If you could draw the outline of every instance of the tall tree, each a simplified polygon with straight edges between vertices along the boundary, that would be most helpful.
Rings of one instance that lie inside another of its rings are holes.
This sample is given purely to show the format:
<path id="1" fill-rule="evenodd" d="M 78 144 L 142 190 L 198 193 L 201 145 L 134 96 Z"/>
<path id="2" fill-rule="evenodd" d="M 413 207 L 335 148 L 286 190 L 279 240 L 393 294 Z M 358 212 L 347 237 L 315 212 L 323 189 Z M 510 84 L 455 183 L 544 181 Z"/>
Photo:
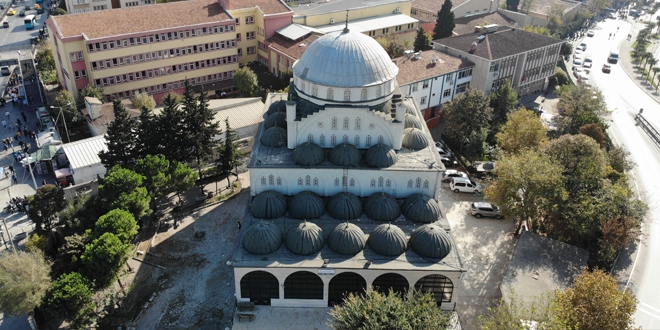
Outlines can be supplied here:
<path id="1" fill-rule="evenodd" d="M 590 123 L 579 128 L 579 133 L 590 137 L 594 139 L 599 145 L 602 149 L 604 147 L 607 141 L 607 134 L 603 131 L 601 127 L 594 123 Z"/>
<path id="2" fill-rule="evenodd" d="M 136 108 L 141 109 L 145 107 L 150 110 L 151 110 L 155 109 L 156 105 L 155 99 L 149 94 L 145 92 L 141 92 L 134 95 L 134 96 L 131 100 L 133 104 Z"/>
<path id="3" fill-rule="evenodd" d="M 414 51 L 416 52 L 428 50 L 432 49 L 431 42 L 428 38 L 424 31 L 423 27 L 420 26 L 417 31 L 417 33 L 416 37 L 414 41 Z"/>
<path id="4" fill-rule="evenodd" d="M 248 96 L 253 96 L 255 92 L 258 88 L 258 79 L 256 74 L 248 66 L 244 66 L 240 68 L 234 73 L 233 80 L 234 85 L 243 93 L 244 93 Z"/>
<path id="5" fill-rule="evenodd" d="M 208 158 L 212 155 L 214 148 L 217 144 L 215 137 L 221 133 L 219 125 L 214 119 L 214 114 L 209 105 L 206 92 L 203 91 L 196 100 L 194 97 L 192 87 L 186 83 L 186 91 L 183 102 L 185 110 L 185 118 L 184 122 L 187 127 L 186 131 L 188 148 L 190 149 L 190 159 L 196 161 L 200 178 L 202 174 L 203 165 Z"/>
<path id="6" fill-rule="evenodd" d="M 103 92 L 102 88 L 89 83 L 79 91 L 78 94 L 76 103 L 77 109 L 82 109 L 86 107 L 85 102 L 85 97 L 92 97 L 102 101 L 103 99 Z"/>
<path id="7" fill-rule="evenodd" d="M 41 307 L 46 317 L 46 321 L 58 327 L 58 322 L 65 320 L 74 323 L 71 327 L 78 328 L 84 328 L 90 321 L 90 313 L 94 311 L 95 305 L 92 301 L 93 293 L 89 286 L 89 281 L 80 274 L 73 272 L 61 276 L 56 280 L 48 291 Z"/>
<path id="8" fill-rule="evenodd" d="M 165 158 L 171 161 L 187 162 L 189 159 L 189 147 L 186 142 L 186 129 L 184 123 L 184 114 L 179 105 L 183 98 L 179 101 L 176 96 L 170 93 L 163 100 L 164 109 L 157 118 L 156 122 L 160 132 L 158 148 Z"/>
<path id="9" fill-rule="evenodd" d="M 126 211 L 118 209 L 114 209 L 99 218 L 95 226 L 93 233 L 93 238 L 98 238 L 104 234 L 109 232 L 117 236 L 122 243 L 129 244 L 138 232 L 138 225 L 133 215 Z"/>
<path id="10" fill-rule="evenodd" d="M 562 168 L 551 160 L 549 156 L 534 150 L 527 150 L 517 154 L 509 154 L 501 158 L 495 171 L 495 178 L 490 186 L 485 190 L 485 194 L 488 199 L 502 208 L 503 215 L 517 220 L 516 234 L 520 232 L 523 222 L 527 221 L 531 230 L 535 231 L 538 226 L 538 222 L 543 220 L 549 213 L 556 209 L 556 205 L 566 199 L 562 179 Z"/>
<path id="11" fill-rule="evenodd" d="M 157 118 L 153 113 L 153 111 L 146 107 L 142 107 L 140 113 L 136 129 L 136 142 L 135 153 L 137 158 L 141 159 L 148 155 L 157 155 L 162 154 L 163 149 L 163 135 L 164 133 Z"/>
<path id="12" fill-rule="evenodd" d="M 177 196 L 180 204 L 181 200 L 180 194 L 192 188 L 198 178 L 198 173 L 194 172 L 190 167 L 185 164 L 180 162 L 175 161 L 171 163 L 170 170 L 170 178 L 171 178 L 169 186 L 170 190 L 175 192 Z"/>
<path id="13" fill-rule="evenodd" d="M 548 141 L 547 130 L 544 126 L 539 118 L 532 111 L 525 109 L 521 109 L 511 113 L 507 121 L 500 132 L 496 134 L 497 144 L 504 150 L 510 153 L 519 153 L 528 149 L 537 150 Z"/>
<path id="14" fill-rule="evenodd" d="M 496 92 L 490 94 L 490 105 L 493 110 L 494 115 L 495 123 L 501 123 L 506 121 L 509 113 L 515 110 L 516 106 L 518 103 L 518 93 L 511 87 L 510 80 L 506 79 L 505 83 L 498 88 Z"/>
<path id="15" fill-rule="evenodd" d="M 433 39 L 435 40 L 452 36 L 455 25 L 454 21 L 455 17 L 452 8 L 452 4 L 451 0 L 445 0 L 441 8 L 438 12 L 435 26 L 433 32 Z"/>
<path id="16" fill-rule="evenodd" d="M 138 161 L 135 167 L 135 172 L 143 176 L 144 178 L 144 185 L 152 198 L 162 196 L 165 192 L 165 190 L 170 181 L 170 175 L 169 171 L 170 165 L 170 161 L 163 156 L 156 156 L 148 155 Z"/>
<path id="17" fill-rule="evenodd" d="M 390 290 L 388 294 L 383 294 L 375 290 L 371 290 L 364 294 L 356 295 L 351 293 L 346 297 L 341 305 L 336 305 L 330 313 L 332 317 L 330 328 L 337 330 L 370 329 L 445 329 L 449 326 L 449 315 L 439 309 L 435 300 L 430 293 L 415 292 L 410 294 L 400 295 Z"/>
<path id="18" fill-rule="evenodd" d="M 130 245 L 122 242 L 116 235 L 106 232 L 98 238 L 93 240 L 91 243 L 86 245 L 85 251 L 81 257 L 82 262 L 84 266 L 85 273 L 93 282 L 94 287 L 99 288 L 105 288 L 115 279 L 122 266 L 126 261 L 128 257 L 128 253 L 130 249 Z"/>
<path id="19" fill-rule="evenodd" d="M 61 109 L 61 113 L 64 120 L 70 125 L 78 119 L 78 111 L 76 107 L 76 103 L 74 98 L 70 92 L 66 90 L 61 90 L 57 95 L 52 105 L 58 108 L 58 113 L 54 113 L 55 117 L 59 117 L 59 112 Z"/>
<path id="20" fill-rule="evenodd" d="M 552 140 L 548 146 L 547 153 L 553 159 L 555 163 L 561 166 L 564 177 L 565 187 L 569 192 L 577 194 L 582 191 L 589 192 L 593 192 L 601 187 L 605 176 L 606 162 L 606 158 L 597 142 L 593 139 L 585 135 L 580 134 L 576 135 L 567 135 L 562 136 L 558 139 Z"/>
<path id="21" fill-rule="evenodd" d="M 394 34 L 389 34 L 384 37 L 378 38 L 377 40 L 379 44 L 383 47 L 388 55 L 392 58 L 396 58 L 404 55 L 404 51 L 410 49 L 411 45 L 409 41 L 400 39 Z"/>
<path id="22" fill-rule="evenodd" d="M 489 121 L 492 117 L 493 110 L 489 105 L 491 100 L 480 90 L 468 88 L 468 90 L 451 101 L 444 107 L 446 118 L 447 127 L 445 132 L 448 136 L 457 140 L 460 144 L 460 152 L 463 153 L 463 147 L 474 134 L 488 129 Z"/>
<path id="23" fill-rule="evenodd" d="M 222 173 L 227 173 L 228 186 L 229 188 L 231 184 L 230 177 L 231 170 L 236 168 L 239 164 L 239 158 L 241 155 L 236 142 L 236 135 L 235 131 L 231 127 L 227 117 L 225 120 L 225 137 L 223 143 L 221 157 L 221 169 Z M 238 174 L 236 171 L 236 177 Z"/>
<path id="24" fill-rule="evenodd" d="M 5 253 L 0 256 L 0 311 L 6 316 L 16 316 L 31 313 L 40 303 L 46 292 L 50 286 L 50 264 L 39 251 L 27 252 L 19 251 L 14 253 Z"/>
<path id="25" fill-rule="evenodd" d="M 99 187 L 99 196 L 102 202 L 103 208 L 107 212 L 116 208 L 122 209 L 131 212 L 138 221 L 145 215 L 149 214 L 149 207 L 151 199 L 146 189 L 143 185 L 143 176 L 131 170 L 126 169 L 119 166 L 115 166 L 107 172 L 102 184 Z"/>
<path id="26" fill-rule="evenodd" d="M 592 272 L 585 270 L 577 276 L 572 286 L 556 293 L 559 308 L 557 310 L 560 314 L 562 319 L 566 320 L 569 329 L 594 330 L 634 330 L 634 321 L 633 316 L 636 310 L 637 299 L 629 289 L 622 289 L 614 277 L 601 270 L 597 269 Z"/>
<path id="27" fill-rule="evenodd" d="M 64 209 L 66 203 L 64 199 L 64 192 L 53 185 L 47 184 L 38 188 L 36 194 L 29 197 L 29 205 L 28 214 L 30 218 L 37 226 L 49 232 L 57 223 L 57 213 Z"/>
<path id="28" fill-rule="evenodd" d="M 579 128 L 587 124 L 594 123 L 598 124 L 603 130 L 607 129 L 610 112 L 601 92 L 588 89 L 583 86 L 566 85 L 560 87 L 557 92 L 560 97 L 557 107 L 560 116 L 555 116 L 555 121 L 558 131 L 562 134 L 575 134 L 579 133 Z"/>
<path id="29" fill-rule="evenodd" d="M 518 11 L 518 7 L 520 3 L 520 0 L 506 0 L 506 8 L 507 10 L 516 12 Z"/>
<path id="30" fill-rule="evenodd" d="M 136 161 L 135 152 L 136 142 L 136 137 L 135 133 L 137 128 L 137 124 L 135 120 L 130 117 L 124 106 L 118 98 L 113 101 L 113 110 L 115 118 L 108 128 L 106 135 L 107 151 L 101 151 L 99 154 L 101 161 L 107 169 L 111 169 L 116 165 L 120 165 L 126 168 L 132 168 Z"/>

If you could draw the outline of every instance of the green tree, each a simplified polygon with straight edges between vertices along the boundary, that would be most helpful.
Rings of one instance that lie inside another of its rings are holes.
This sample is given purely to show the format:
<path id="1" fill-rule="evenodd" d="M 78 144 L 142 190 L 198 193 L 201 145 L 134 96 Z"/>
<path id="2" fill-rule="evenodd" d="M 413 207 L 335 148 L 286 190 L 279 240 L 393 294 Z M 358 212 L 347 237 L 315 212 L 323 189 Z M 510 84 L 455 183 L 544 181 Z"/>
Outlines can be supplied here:
<path id="1" fill-rule="evenodd" d="M 151 214 L 150 204 L 151 200 L 149 193 L 145 187 L 139 187 L 129 193 L 125 193 L 119 196 L 119 198 L 112 203 L 110 207 L 129 211 L 137 220 L 141 219 L 145 216 Z"/>
<path id="2" fill-rule="evenodd" d="M 622 289 L 615 278 L 601 270 L 597 269 L 592 272 L 585 270 L 577 276 L 572 286 L 566 289 L 556 292 L 559 317 L 567 321 L 568 329 L 593 330 L 621 330 L 634 329 L 634 323 L 633 316 L 636 310 L 637 299 L 629 289 Z"/>
<path id="3" fill-rule="evenodd" d="M 89 237 L 87 235 L 79 234 L 73 234 L 64 238 L 65 243 L 59 247 L 57 253 L 55 261 L 53 265 L 53 277 L 55 278 L 63 274 L 74 272 L 80 272 L 82 268 L 82 264 L 80 258 L 85 250 L 85 247 L 89 241 Z"/>
<path id="4" fill-rule="evenodd" d="M 562 23 L 561 19 L 559 17 L 554 15 L 549 15 L 551 16 L 548 16 L 547 24 L 547 28 L 551 35 L 554 36 L 560 36 L 559 33 Z"/>
<path id="5" fill-rule="evenodd" d="M 336 330 L 369 329 L 408 329 L 412 330 L 433 329 L 446 329 L 449 324 L 449 316 L 441 311 L 437 306 L 436 302 L 431 294 L 418 292 L 402 295 L 395 293 L 391 290 L 388 294 L 383 294 L 371 289 L 366 294 L 356 295 L 350 293 L 344 300 L 343 304 L 335 306 L 330 313 L 332 317 L 330 327 Z"/>
<path id="6" fill-rule="evenodd" d="M 152 198 L 162 196 L 165 192 L 166 188 L 170 181 L 170 175 L 169 171 L 170 165 L 170 161 L 163 156 L 156 156 L 148 155 L 138 161 L 135 167 L 135 172 L 136 172 L 144 177 L 144 185 Z"/>
<path id="7" fill-rule="evenodd" d="M 103 208 L 106 212 L 116 208 L 122 209 L 131 212 L 136 219 L 140 219 L 145 215 L 149 214 L 149 207 L 151 199 L 146 189 L 143 185 L 143 176 L 131 170 L 123 168 L 119 166 L 115 166 L 107 172 L 102 184 L 99 187 L 99 196 L 102 202 Z"/>
<path id="8" fill-rule="evenodd" d="M 514 291 L 509 295 L 508 300 L 501 299 L 495 307 L 489 308 L 487 313 L 478 317 L 479 330 L 529 330 L 532 329 L 520 321 L 525 320 L 533 321 L 543 325 L 541 329 L 546 330 L 567 330 L 565 323 L 557 317 L 557 307 L 556 300 L 553 294 L 546 294 L 527 301 L 520 300 Z"/>
<path id="9" fill-rule="evenodd" d="M 101 200 L 95 196 L 93 197 L 87 194 L 81 194 L 75 200 L 66 200 L 66 205 L 63 210 L 59 212 L 57 216 L 62 230 L 65 235 L 69 235 L 72 233 L 81 233 L 88 229 L 93 228 L 95 223 L 100 215 L 102 214 Z"/>
<path id="10" fill-rule="evenodd" d="M 130 213 L 126 211 L 118 209 L 114 209 L 99 218 L 95 226 L 93 233 L 93 238 L 98 238 L 106 233 L 113 233 L 122 243 L 127 244 L 138 234 L 138 226 L 134 216 Z"/>
<path id="11" fill-rule="evenodd" d="M 585 135 L 580 134 L 576 135 L 564 135 L 557 139 L 551 141 L 548 146 L 547 151 L 548 155 L 553 159 L 555 163 L 561 165 L 565 184 L 565 188 L 572 193 L 578 193 L 581 191 L 591 192 L 595 191 L 601 187 L 605 173 L 606 160 L 603 152 L 597 142 L 593 139 Z"/>
<path id="12" fill-rule="evenodd" d="M 161 127 L 158 118 L 152 113 L 154 112 L 146 107 L 142 107 L 138 121 L 136 131 L 136 144 L 135 153 L 137 158 L 141 159 L 149 155 L 157 155 L 161 154 L 164 148 L 163 138 L 164 132 Z"/>
<path id="13" fill-rule="evenodd" d="M 235 131 L 231 128 L 228 117 L 225 120 L 225 135 L 222 148 L 221 155 L 221 169 L 222 173 L 227 173 L 228 187 L 231 187 L 230 176 L 231 170 L 237 167 L 240 163 L 239 159 L 241 155 L 236 142 L 236 135 Z M 239 173 L 235 173 L 237 177 Z"/>
<path id="14" fill-rule="evenodd" d="M 102 101 L 103 99 L 103 89 L 100 87 L 89 83 L 78 92 L 76 105 L 77 109 L 82 109 L 86 107 L 85 102 L 85 97 L 92 97 Z"/>
<path id="15" fill-rule="evenodd" d="M 445 0 L 443 4 L 437 14 L 436 24 L 433 31 L 433 39 L 435 40 L 452 36 L 455 25 L 454 21 L 455 17 L 452 8 L 452 4 L 451 0 Z"/>
<path id="16" fill-rule="evenodd" d="M 557 67 L 555 71 L 555 73 L 553 77 L 556 79 L 557 85 L 565 85 L 569 83 L 569 78 L 567 72 L 562 69 L 558 67 Z"/>
<path id="17" fill-rule="evenodd" d="M 462 153 L 464 144 L 469 141 L 469 138 L 478 132 L 487 129 L 489 121 L 492 117 L 493 110 L 489 105 L 491 100 L 480 90 L 469 88 L 466 92 L 461 94 L 444 106 L 445 115 L 447 126 L 445 134 L 461 143 L 459 151 Z"/>
<path id="18" fill-rule="evenodd" d="M 507 10 L 517 12 L 520 1 L 521 0 L 506 0 L 506 8 Z"/>
<path id="19" fill-rule="evenodd" d="M 547 131 L 539 118 L 532 111 L 525 109 L 520 109 L 510 114 L 507 121 L 500 132 L 496 134 L 498 146 L 507 152 L 516 154 L 528 149 L 537 150 L 542 146 L 546 144 L 548 140 Z"/>
<path id="20" fill-rule="evenodd" d="M 12 316 L 16 316 L 30 313 L 39 305 L 46 292 L 50 286 L 50 264 L 44 257 L 40 251 L 26 252 L 19 251 L 14 253 L 5 253 L 0 256 L 0 310 L 5 317 Z"/>
<path id="21" fill-rule="evenodd" d="M 169 186 L 171 190 L 175 192 L 178 198 L 180 204 L 181 198 L 180 194 L 194 187 L 195 183 L 198 178 L 198 173 L 194 172 L 190 167 L 185 164 L 180 162 L 174 161 L 170 167 L 171 174 L 170 175 L 171 180 Z"/>
<path id="22" fill-rule="evenodd" d="M 39 59 L 38 63 L 37 64 L 37 69 L 40 71 L 49 71 L 54 70 L 56 69 L 55 64 L 55 62 L 53 54 L 50 48 L 49 48 L 38 51 L 37 55 Z"/>
<path id="23" fill-rule="evenodd" d="M 161 151 L 159 153 L 164 155 L 166 159 L 172 161 L 187 162 L 189 158 L 188 146 L 186 140 L 185 134 L 186 130 L 184 123 L 184 114 L 179 105 L 180 103 L 174 95 L 168 93 L 163 100 L 164 109 L 156 119 L 157 126 L 159 127 L 160 136 L 157 136 L 159 143 L 157 149 Z"/>
<path id="24" fill-rule="evenodd" d="M 579 128 L 579 133 L 590 137 L 596 141 L 602 149 L 604 147 L 607 141 L 607 136 L 600 126 L 594 123 L 590 123 Z"/>
<path id="25" fill-rule="evenodd" d="M 520 0 L 521 4 L 520 8 L 520 12 L 527 14 L 529 13 L 529 12 L 536 2 L 536 0 Z"/>
<path id="26" fill-rule="evenodd" d="M 565 197 L 562 179 L 562 168 L 554 162 L 548 155 L 532 150 L 527 150 L 517 154 L 507 154 L 498 161 L 493 182 L 485 191 L 486 198 L 502 208 L 503 215 L 516 219 L 517 223 L 516 233 L 520 232 L 523 221 L 527 221 L 530 229 L 535 231 L 539 224 Z"/>
<path id="27" fill-rule="evenodd" d="M 395 34 L 389 34 L 384 37 L 378 38 L 377 40 L 381 46 L 385 49 L 386 53 L 392 58 L 400 57 L 404 55 L 404 51 L 411 48 L 410 42 L 406 40 L 399 39 Z"/>
<path id="28" fill-rule="evenodd" d="M 597 15 L 602 12 L 605 8 L 610 7 L 612 4 L 612 0 L 590 0 L 587 5 L 587 8 L 589 12 L 593 15 Z"/>
<path id="29" fill-rule="evenodd" d="M 85 250 L 81 257 L 86 276 L 93 281 L 96 288 L 106 288 L 110 283 L 116 279 L 118 273 L 128 258 L 130 249 L 130 244 L 123 243 L 117 236 L 109 232 L 107 232 L 86 245 Z"/>
<path id="30" fill-rule="evenodd" d="M 570 56 L 573 52 L 573 46 L 571 43 L 567 42 L 563 42 L 560 49 L 560 55 L 563 56 Z"/>
<path id="31" fill-rule="evenodd" d="M 28 214 L 31 220 L 34 221 L 37 227 L 49 231 L 57 225 L 57 213 L 65 207 L 64 192 L 53 185 L 48 184 L 38 188 L 36 194 L 29 197 L 29 205 Z"/>
<path id="32" fill-rule="evenodd" d="M 414 48 L 415 52 L 428 50 L 432 49 L 431 43 L 422 27 L 418 27 L 417 33 L 416 37 L 414 41 Z"/>
<path id="33" fill-rule="evenodd" d="M 234 74 L 233 79 L 234 86 L 236 86 L 240 91 L 248 96 L 253 96 L 258 89 L 258 79 L 256 74 L 247 66 L 242 66 L 244 67 L 238 69 Z M 185 100 L 185 94 L 184 97 Z"/>
<path id="34" fill-rule="evenodd" d="M 587 124 L 594 123 L 598 124 L 603 130 L 607 129 L 610 112 L 607 108 L 607 105 L 602 94 L 598 91 L 588 89 L 583 86 L 567 85 L 560 87 L 557 92 L 560 98 L 556 106 L 560 116 L 556 117 L 557 130 L 562 134 L 579 134 L 579 128 Z"/>
<path id="35" fill-rule="evenodd" d="M 36 252 L 45 254 L 49 252 L 52 247 L 50 242 L 46 236 L 47 235 L 39 235 L 38 233 L 34 233 L 30 235 L 28 240 L 25 246 L 25 250 L 29 252 Z"/>
<path id="36" fill-rule="evenodd" d="M 53 11 L 51 11 L 50 15 L 53 16 L 67 15 L 67 11 L 63 9 L 58 7 Z"/>
<path id="37" fill-rule="evenodd" d="M 214 113 L 210 108 L 204 90 L 196 100 L 193 95 L 192 86 L 186 84 L 186 92 L 184 95 L 184 122 L 187 127 L 186 133 L 187 141 L 187 145 L 191 153 L 191 159 L 196 161 L 200 178 L 202 175 L 202 167 L 205 161 L 213 154 L 213 150 L 217 144 L 215 137 L 222 133 L 217 122 L 214 119 Z"/>
<path id="38" fill-rule="evenodd" d="M 620 146 L 613 146 L 607 153 L 608 164 L 615 170 L 621 173 L 623 173 L 631 170 L 637 165 L 630 160 L 630 152 L 626 149 Z"/>
<path id="39" fill-rule="evenodd" d="M 75 99 L 69 91 L 62 89 L 57 95 L 53 103 L 53 106 L 61 108 L 63 117 L 66 122 L 70 125 L 78 119 L 78 112 L 75 106 L 76 104 Z M 55 116 L 58 117 L 59 113 L 56 113 Z"/>
<path id="40" fill-rule="evenodd" d="M 511 87 L 510 80 L 506 79 L 505 83 L 498 88 L 496 92 L 490 94 L 490 106 L 493 110 L 496 124 L 497 123 L 505 122 L 509 113 L 515 110 L 518 103 L 518 93 Z"/>
<path id="41" fill-rule="evenodd" d="M 153 97 L 147 93 L 143 92 L 135 94 L 131 100 L 136 109 L 141 109 L 145 107 L 150 110 L 151 110 L 155 109 L 156 105 L 156 103 Z"/>
<path id="42" fill-rule="evenodd" d="M 106 133 L 107 151 L 101 151 L 99 154 L 101 161 L 108 170 L 119 164 L 126 168 L 132 168 L 135 163 L 136 159 L 135 155 L 137 123 L 134 119 L 130 117 L 124 106 L 118 98 L 113 101 L 113 110 L 115 118 L 108 128 Z"/>
<path id="43" fill-rule="evenodd" d="M 90 323 L 90 317 L 95 308 L 95 304 L 92 301 L 93 293 L 89 286 L 88 280 L 78 273 L 73 272 L 61 276 L 55 281 L 47 292 L 41 307 L 47 320 L 52 324 L 66 320 L 73 323 L 71 328 L 81 328 Z"/>

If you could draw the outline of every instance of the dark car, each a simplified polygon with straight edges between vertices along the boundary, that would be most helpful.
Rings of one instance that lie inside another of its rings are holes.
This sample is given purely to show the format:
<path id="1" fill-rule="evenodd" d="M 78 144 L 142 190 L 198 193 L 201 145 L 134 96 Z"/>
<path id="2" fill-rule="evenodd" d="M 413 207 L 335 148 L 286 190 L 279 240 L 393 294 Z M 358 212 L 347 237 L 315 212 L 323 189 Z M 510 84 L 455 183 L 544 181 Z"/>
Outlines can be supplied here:
<path id="1" fill-rule="evenodd" d="M 610 73 L 611 71 L 611 66 L 608 64 L 604 64 L 602 70 L 602 72 L 606 73 Z"/>
<path id="2" fill-rule="evenodd" d="M 641 16 L 639 12 L 638 14 L 638 12 L 634 10 L 630 10 L 629 13 L 630 16 L 636 17 L 636 18 Z"/>
<path id="3" fill-rule="evenodd" d="M 445 167 L 448 168 L 458 167 L 458 162 L 451 157 L 447 157 L 441 156 L 441 160 Z"/>
<path id="4" fill-rule="evenodd" d="M 29 5 L 26 5 L 25 7 L 25 11 L 29 11 L 31 9 Z"/>
<path id="5" fill-rule="evenodd" d="M 43 14 L 45 11 L 43 7 L 39 7 L 41 8 L 37 9 L 37 13 L 39 14 Z"/>
<path id="6" fill-rule="evenodd" d="M 19 16 L 23 17 L 27 15 L 26 14 L 25 10 L 21 10 L 19 14 Z"/>

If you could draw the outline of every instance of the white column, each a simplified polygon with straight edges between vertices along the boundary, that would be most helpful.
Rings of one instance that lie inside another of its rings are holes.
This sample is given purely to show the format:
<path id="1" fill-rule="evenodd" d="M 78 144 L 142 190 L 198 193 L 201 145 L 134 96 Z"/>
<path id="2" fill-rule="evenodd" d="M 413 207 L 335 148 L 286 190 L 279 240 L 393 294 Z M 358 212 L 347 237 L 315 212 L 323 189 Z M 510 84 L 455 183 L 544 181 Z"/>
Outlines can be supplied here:
<path id="1" fill-rule="evenodd" d="M 286 109 L 287 131 L 287 147 L 290 149 L 294 149 L 297 145 L 297 126 L 295 121 L 296 117 L 296 102 L 292 101 L 286 101 Z"/>

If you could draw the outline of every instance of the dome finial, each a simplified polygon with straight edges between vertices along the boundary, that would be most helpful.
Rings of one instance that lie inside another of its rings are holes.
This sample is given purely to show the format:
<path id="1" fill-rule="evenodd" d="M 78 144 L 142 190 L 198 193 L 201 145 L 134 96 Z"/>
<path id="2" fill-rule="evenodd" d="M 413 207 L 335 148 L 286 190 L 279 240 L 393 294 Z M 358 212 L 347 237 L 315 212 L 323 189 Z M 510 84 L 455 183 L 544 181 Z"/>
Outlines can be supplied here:
<path id="1" fill-rule="evenodd" d="M 343 33 L 348 33 L 349 31 L 348 27 L 349 15 L 349 10 L 346 10 L 346 14 L 345 29 L 344 27 Z"/>

